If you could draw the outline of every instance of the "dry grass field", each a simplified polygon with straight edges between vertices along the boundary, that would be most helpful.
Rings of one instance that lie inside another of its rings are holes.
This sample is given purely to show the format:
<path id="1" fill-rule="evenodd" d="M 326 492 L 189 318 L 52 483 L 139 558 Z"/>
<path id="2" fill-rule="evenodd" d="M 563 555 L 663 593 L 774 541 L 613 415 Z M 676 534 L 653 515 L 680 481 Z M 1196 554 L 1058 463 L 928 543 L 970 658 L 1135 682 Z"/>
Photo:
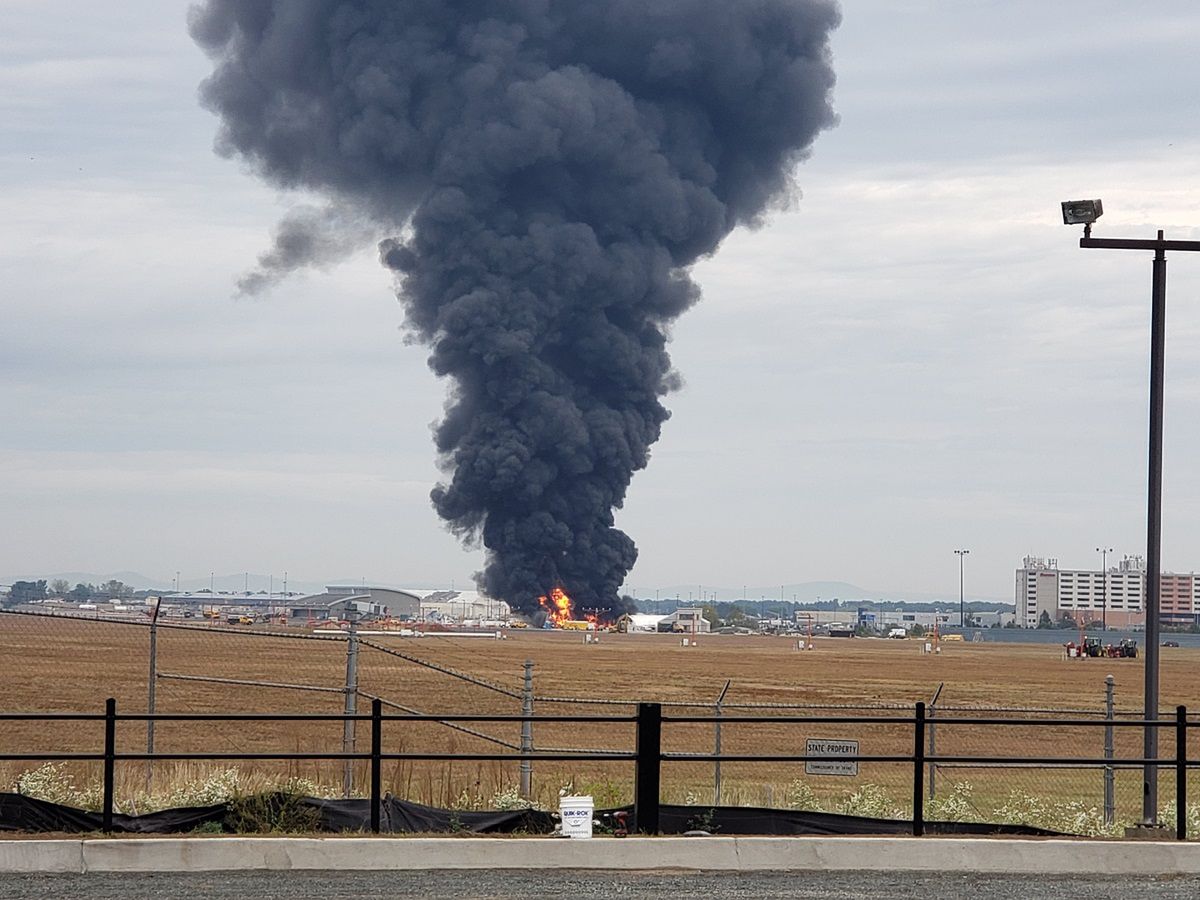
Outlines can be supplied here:
<path id="1" fill-rule="evenodd" d="M 636 701 L 702 704 L 667 708 L 666 715 L 706 715 L 728 679 L 724 715 L 868 714 L 880 703 L 910 707 L 944 685 L 938 705 L 946 719 L 965 707 L 1103 710 L 1104 675 L 1116 676 L 1118 710 L 1137 713 L 1142 693 L 1142 660 L 1065 660 L 1053 645 L 944 643 L 941 655 L 922 655 L 917 641 L 818 639 L 816 651 L 797 651 L 795 639 L 753 636 L 703 636 L 697 646 L 683 647 L 675 635 L 607 635 L 588 645 L 579 633 L 512 630 L 507 638 L 365 636 L 359 659 L 360 711 L 375 695 L 403 710 L 431 713 L 518 714 L 523 661 L 533 660 L 537 714 L 631 715 Z M 346 643 L 217 629 L 159 628 L 157 702 L 159 712 L 341 712 Z M 148 628 L 139 625 L 0 615 L 0 675 L 5 685 L 3 711 L 100 711 L 108 695 L 127 713 L 146 710 Z M 725 763 L 722 767 L 722 803 L 784 805 L 800 786 L 829 805 L 866 782 L 883 787 L 902 807 L 910 795 L 911 765 L 863 763 L 859 779 L 803 776 L 803 765 Z M 341 723 L 162 723 L 155 729 L 158 752 L 337 752 L 341 746 Z M 722 726 L 723 753 L 802 753 L 806 737 L 857 739 L 863 754 L 911 753 L 912 726 L 764 722 Z M 440 805 L 488 803 L 493 793 L 517 783 L 516 764 L 400 762 L 385 767 L 385 788 L 399 796 Z M 1099 757 L 1103 746 L 1102 729 L 954 726 L 943 720 L 937 731 L 938 753 Z M 966 780 L 982 816 L 1014 790 L 1097 806 L 1102 800 L 1098 770 L 946 768 L 937 775 L 940 793 Z M 385 728 L 385 752 L 504 752 L 519 739 L 516 723 L 469 724 L 492 741 L 433 723 L 388 723 Z M 563 786 L 593 794 L 601 805 L 631 800 L 632 765 L 627 763 L 536 763 L 535 794 L 549 804 Z M 95 751 L 101 746 L 101 723 L 4 722 L 0 736 L 0 753 Z M 633 726 L 629 723 L 537 724 L 536 748 L 633 749 Z M 1162 650 L 1162 706 L 1200 705 L 1197 650 Z M 713 763 L 669 762 L 664 770 L 664 800 L 712 804 L 715 792 Z M 663 732 L 666 750 L 712 752 L 715 736 L 712 724 L 667 724 Z M 250 763 L 275 777 L 302 777 L 326 785 L 340 784 L 340 763 Z M 1140 801 L 1140 775 L 1118 773 L 1118 802 L 1130 817 Z M 120 723 L 120 748 L 134 753 L 145 748 L 145 723 Z M 188 680 L 195 677 L 310 685 L 322 692 Z M 1118 729 L 1118 756 L 1136 757 L 1140 750 L 1140 731 Z M 123 783 L 142 784 L 144 763 L 124 763 Z M 498 691 L 459 679 L 413 660 L 460 672 L 498 687 Z M 0 774 L 7 782 L 31 764 L 10 763 Z M 160 762 L 155 778 L 170 781 L 172 766 Z M 1174 753 L 1171 732 L 1163 732 L 1162 753 Z M 552 701 L 546 698 L 617 701 L 604 704 Z M 1171 795 L 1170 777 L 1163 773 L 1164 800 Z M 846 710 L 784 708 L 846 705 Z"/>

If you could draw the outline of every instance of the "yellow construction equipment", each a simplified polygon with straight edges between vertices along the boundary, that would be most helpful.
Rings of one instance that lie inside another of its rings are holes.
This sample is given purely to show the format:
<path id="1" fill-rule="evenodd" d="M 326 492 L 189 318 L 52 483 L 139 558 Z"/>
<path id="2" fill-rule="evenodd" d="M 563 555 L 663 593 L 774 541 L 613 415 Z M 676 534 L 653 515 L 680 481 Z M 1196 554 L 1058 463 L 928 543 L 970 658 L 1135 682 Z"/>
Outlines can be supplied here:
<path id="1" fill-rule="evenodd" d="M 564 630 L 571 630 L 586 631 L 595 629 L 595 623 L 585 620 L 564 620 L 559 623 L 559 627 Z"/>

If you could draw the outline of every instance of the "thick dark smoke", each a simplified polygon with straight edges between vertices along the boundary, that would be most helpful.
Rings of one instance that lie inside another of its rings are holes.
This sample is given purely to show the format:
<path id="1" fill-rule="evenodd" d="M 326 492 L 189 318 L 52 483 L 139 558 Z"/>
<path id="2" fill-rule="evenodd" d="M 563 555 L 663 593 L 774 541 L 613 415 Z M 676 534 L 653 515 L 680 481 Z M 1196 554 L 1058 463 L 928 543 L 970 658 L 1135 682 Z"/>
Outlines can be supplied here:
<path id="1" fill-rule="evenodd" d="M 436 509 L 457 535 L 488 550 L 480 587 L 524 610 L 536 610 L 536 597 L 561 584 L 581 608 L 622 609 L 618 590 L 637 556 L 633 541 L 613 525 L 634 471 L 643 468 L 669 414 L 661 401 L 678 383 L 666 350 L 669 323 L 699 297 L 688 268 L 739 225 L 756 225 L 767 210 L 793 198 L 792 172 L 820 131 L 832 125 L 829 35 L 840 17 L 832 0 L 209 0 L 193 11 L 192 34 L 215 61 L 215 74 L 202 85 L 202 100 L 221 117 L 218 151 L 244 160 L 277 187 L 311 190 L 399 235 L 381 244 L 383 262 L 398 275 L 409 327 L 431 349 L 430 366 L 453 383 L 435 443 L 451 479 L 431 494 Z M 338 245 L 326 235 L 307 246 L 302 219 L 281 232 L 288 242 L 263 255 L 261 275 L 269 281 L 295 266 L 328 260 L 315 249 Z"/>

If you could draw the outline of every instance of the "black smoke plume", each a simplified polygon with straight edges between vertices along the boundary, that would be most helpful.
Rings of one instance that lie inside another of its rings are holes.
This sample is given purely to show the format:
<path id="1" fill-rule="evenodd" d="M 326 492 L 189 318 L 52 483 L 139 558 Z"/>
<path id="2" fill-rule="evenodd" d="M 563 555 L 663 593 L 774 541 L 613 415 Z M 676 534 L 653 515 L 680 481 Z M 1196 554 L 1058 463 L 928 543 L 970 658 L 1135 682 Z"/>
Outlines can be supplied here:
<path id="1" fill-rule="evenodd" d="M 643 468 L 669 414 L 661 399 L 679 383 L 666 350 L 668 325 L 699 297 L 688 268 L 739 225 L 757 225 L 767 210 L 793 199 L 792 173 L 819 131 L 834 124 L 829 36 L 840 17 L 830 0 L 209 0 L 192 10 L 191 33 L 214 61 L 215 73 L 202 85 L 202 100 L 220 116 L 218 152 L 246 160 L 268 183 L 323 195 L 336 210 L 351 209 L 397 236 L 381 243 L 382 262 L 397 274 L 409 329 L 431 348 L 430 366 L 453 385 L 435 443 L 451 479 L 433 490 L 433 505 L 458 536 L 487 548 L 480 588 L 522 610 L 536 611 L 538 596 L 561 584 L 579 608 L 622 609 L 618 590 L 636 558 L 635 545 L 613 522 L 634 472 Z M 298 265 L 326 262 L 340 247 L 329 216 L 307 237 L 302 216 L 291 220 L 243 286 L 254 290 Z"/>

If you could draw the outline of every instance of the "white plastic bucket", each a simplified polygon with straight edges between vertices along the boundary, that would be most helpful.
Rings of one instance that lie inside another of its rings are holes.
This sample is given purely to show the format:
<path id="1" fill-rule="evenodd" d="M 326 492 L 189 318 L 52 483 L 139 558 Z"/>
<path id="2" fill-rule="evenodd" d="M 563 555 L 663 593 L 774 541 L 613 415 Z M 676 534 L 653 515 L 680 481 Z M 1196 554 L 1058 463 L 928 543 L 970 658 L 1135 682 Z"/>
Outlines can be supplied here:
<path id="1" fill-rule="evenodd" d="M 593 815 L 594 806 L 592 796 L 562 796 L 560 800 L 561 832 L 565 837 L 589 839 L 592 837 Z"/>

